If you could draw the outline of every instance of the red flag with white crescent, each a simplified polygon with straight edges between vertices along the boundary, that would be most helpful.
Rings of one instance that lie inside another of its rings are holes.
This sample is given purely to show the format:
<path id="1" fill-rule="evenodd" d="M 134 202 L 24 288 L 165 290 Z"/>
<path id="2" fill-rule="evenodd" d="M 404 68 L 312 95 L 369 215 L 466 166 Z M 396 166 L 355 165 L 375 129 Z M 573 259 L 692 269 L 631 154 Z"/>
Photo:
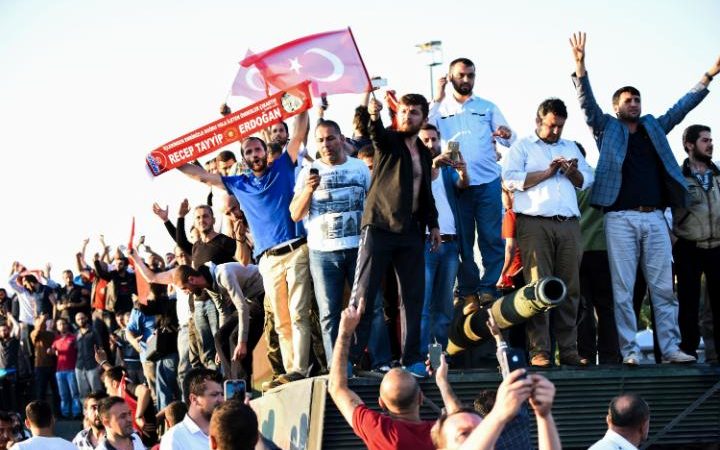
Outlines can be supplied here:
<path id="1" fill-rule="evenodd" d="M 267 83 L 281 90 L 305 80 L 311 80 L 313 96 L 318 97 L 322 91 L 328 94 L 357 93 L 367 92 L 373 89 L 350 28 L 340 30 L 316 34 L 300 38 L 266 51 L 246 57 L 240 64 L 246 68 L 256 67 Z"/>

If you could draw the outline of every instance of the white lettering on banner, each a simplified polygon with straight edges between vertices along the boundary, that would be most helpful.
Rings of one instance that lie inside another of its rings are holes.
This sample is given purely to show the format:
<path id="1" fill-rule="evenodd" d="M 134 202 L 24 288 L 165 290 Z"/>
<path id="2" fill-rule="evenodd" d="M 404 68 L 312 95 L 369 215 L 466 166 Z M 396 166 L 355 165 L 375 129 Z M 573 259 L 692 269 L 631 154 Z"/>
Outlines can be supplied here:
<path id="1" fill-rule="evenodd" d="M 199 152 L 203 152 L 212 148 L 220 146 L 223 140 L 223 134 L 217 134 L 200 142 L 194 144 L 197 151 Z"/>
<path id="2" fill-rule="evenodd" d="M 281 118 L 281 113 L 278 107 L 276 109 L 264 112 L 263 114 L 257 117 L 251 119 L 246 122 L 239 124 L 239 129 L 241 133 L 251 132 L 256 129 L 263 128 L 263 126 L 267 126 L 269 123 Z"/>
<path id="3" fill-rule="evenodd" d="M 174 164 L 188 159 L 192 156 L 193 152 L 193 148 L 194 147 L 190 146 L 177 151 L 172 153 L 167 156 L 170 162 Z"/>

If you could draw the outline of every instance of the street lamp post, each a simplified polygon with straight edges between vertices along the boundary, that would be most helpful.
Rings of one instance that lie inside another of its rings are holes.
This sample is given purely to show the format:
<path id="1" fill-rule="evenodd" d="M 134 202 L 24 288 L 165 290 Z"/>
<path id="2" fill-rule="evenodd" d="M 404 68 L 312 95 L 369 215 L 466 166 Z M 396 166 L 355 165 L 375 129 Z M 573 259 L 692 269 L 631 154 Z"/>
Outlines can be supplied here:
<path id="1" fill-rule="evenodd" d="M 429 66 L 430 83 L 431 99 L 434 98 L 434 85 L 433 68 L 441 64 L 443 59 L 442 48 L 442 41 L 430 41 L 425 43 L 416 45 L 418 49 L 418 53 L 423 53 L 429 56 L 428 68 Z"/>

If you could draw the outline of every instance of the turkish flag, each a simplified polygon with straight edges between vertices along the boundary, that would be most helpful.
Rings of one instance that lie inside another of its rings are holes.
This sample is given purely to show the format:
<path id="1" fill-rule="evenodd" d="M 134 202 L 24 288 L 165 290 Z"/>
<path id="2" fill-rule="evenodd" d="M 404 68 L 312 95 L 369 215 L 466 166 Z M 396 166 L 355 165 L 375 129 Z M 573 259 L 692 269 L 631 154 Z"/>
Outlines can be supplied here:
<path id="1" fill-rule="evenodd" d="M 257 67 L 245 67 L 241 65 L 233 83 L 231 91 L 232 95 L 245 97 L 253 102 L 256 102 L 269 96 L 269 90 L 264 80 Z M 248 50 L 246 54 L 245 59 L 253 57 L 254 53 Z"/>
<path id="2" fill-rule="evenodd" d="M 306 80 L 310 80 L 314 97 L 323 93 L 332 94 L 369 92 L 372 88 L 371 84 L 351 31 L 347 29 L 328 32 L 303 37 L 258 54 L 247 57 L 240 63 L 242 67 L 249 68 L 253 66 L 257 68 L 266 82 L 278 89 L 282 90 Z"/>

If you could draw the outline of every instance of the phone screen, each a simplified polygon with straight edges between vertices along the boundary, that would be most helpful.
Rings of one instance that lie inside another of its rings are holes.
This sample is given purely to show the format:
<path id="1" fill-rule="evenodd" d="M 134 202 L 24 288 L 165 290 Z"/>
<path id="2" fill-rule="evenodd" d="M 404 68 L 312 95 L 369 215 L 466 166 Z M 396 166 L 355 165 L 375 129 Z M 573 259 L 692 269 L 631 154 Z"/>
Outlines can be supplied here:
<path id="1" fill-rule="evenodd" d="M 439 368 L 441 361 L 441 357 L 443 350 L 441 344 L 437 343 L 433 343 L 428 345 L 430 363 L 432 368 L 435 369 Z"/>
<path id="2" fill-rule="evenodd" d="M 239 379 L 233 380 L 226 380 L 224 383 L 224 394 L 225 400 L 235 399 L 244 400 L 246 392 L 246 387 L 245 380 Z"/>

